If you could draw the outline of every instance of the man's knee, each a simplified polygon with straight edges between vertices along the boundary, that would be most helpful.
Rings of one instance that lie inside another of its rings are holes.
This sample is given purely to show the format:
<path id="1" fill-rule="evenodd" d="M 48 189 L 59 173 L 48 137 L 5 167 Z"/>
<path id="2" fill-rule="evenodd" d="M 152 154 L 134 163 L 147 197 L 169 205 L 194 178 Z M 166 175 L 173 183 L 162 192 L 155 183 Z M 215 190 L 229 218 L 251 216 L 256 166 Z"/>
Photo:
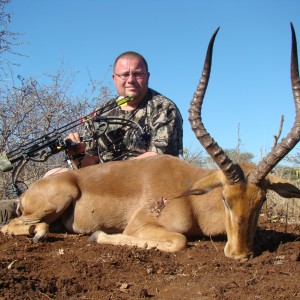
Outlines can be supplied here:
<path id="1" fill-rule="evenodd" d="M 47 177 L 50 176 L 60 173 L 62 173 L 70 170 L 67 168 L 54 168 L 56 169 L 49 170 L 49 171 L 45 173 L 43 177 Z"/>

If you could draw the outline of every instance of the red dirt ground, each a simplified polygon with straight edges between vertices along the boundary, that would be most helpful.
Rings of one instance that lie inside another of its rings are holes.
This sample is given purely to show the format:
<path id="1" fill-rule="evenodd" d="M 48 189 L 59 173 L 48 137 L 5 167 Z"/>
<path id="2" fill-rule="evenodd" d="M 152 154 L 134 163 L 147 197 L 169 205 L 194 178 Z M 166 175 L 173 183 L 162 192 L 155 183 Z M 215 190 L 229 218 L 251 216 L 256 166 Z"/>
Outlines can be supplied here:
<path id="1" fill-rule="evenodd" d="M 154 250 L 147 250 L 118 246 L 106 246 L 88 242 L 86 236 L 63 234 L 50 234 L 43 243 L 32 243 L 30 238 L 24 237 L 11 237 L 0 234 L 0 299 L 139 299 L 143 298 L 156 299 L 300 299 L 300 226 L 266 222 L 261 220 L 255 238 L 255 248 L 257 256 L 253 260 L 243 263 L 237 262 L 225 257 L 223 251 L 225 244 L 225 238 L 215 239 L 204 239 L 191 241 L 188 248 L 181 252 L 169 254 Z"/>

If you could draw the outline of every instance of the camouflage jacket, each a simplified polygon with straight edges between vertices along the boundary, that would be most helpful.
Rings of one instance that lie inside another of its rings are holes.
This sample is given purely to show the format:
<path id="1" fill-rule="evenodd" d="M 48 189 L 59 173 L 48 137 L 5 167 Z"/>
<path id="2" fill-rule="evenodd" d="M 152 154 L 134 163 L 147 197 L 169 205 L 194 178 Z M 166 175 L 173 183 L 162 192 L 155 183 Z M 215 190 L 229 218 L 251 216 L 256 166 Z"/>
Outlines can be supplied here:
<path id="1" fill-rule="evenodd" d="M 182 117 L 176 105 L 170 100 L 152 89 L 149 89 L 145 98 L 136 110 L 127 111 L 115 106 L 116 99 L 112 99 L 97 108 L 97 114 L 103 116 L 123 118 L 130 121 L 132 124 L 109 124 L 106 128 L 105 124 L 93 122 L 93 136 L 95 137 L 87 146 L 86 153 L 90 155 L 98 155 L 101 162 L 105 162 L 113 160 L 122 160 L 132 158 L 149 151 L 161 154 L 168 154 L 176 156 L 182 154 L 182 138 L 183 134 L 182 129 Z M 130 126 L 136 122 L 142 130 L 138 130 L 138 126 Z M 113 106 L 115 107 L 109 110 L 106 109 Z"/>

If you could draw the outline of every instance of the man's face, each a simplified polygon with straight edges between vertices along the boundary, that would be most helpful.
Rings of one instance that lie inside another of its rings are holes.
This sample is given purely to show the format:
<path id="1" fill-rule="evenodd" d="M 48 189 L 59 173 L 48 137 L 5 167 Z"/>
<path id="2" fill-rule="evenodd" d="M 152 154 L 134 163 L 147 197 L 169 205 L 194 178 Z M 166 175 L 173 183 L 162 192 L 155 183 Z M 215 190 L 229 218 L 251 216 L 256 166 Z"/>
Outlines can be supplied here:
<path id="1" fill-rule="evenodd" d="M 143 61 L 137 58 L 131 57 L 123 57 L 125 58 L 120 58 L 117 62 L 115 66 L 114 73 L 112 76 L 116 87 L 117 92 L 119 96 L 127 96 L 129 95 L 135 98 L 135 102 L 139 103 L 143 99 L 146 94 L 148 90 L 148 83 L 150 74 L 147 72 L 146 67 L 143 62 Z"/>

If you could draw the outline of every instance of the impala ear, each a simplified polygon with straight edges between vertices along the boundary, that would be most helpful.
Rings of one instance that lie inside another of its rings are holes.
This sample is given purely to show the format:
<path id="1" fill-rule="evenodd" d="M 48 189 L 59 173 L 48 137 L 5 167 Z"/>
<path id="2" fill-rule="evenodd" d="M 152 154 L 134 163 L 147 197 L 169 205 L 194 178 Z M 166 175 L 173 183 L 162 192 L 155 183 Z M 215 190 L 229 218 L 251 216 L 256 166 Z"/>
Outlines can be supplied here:
<path id="1" fill-rule="evenodd" d="M 201 179 L 194 183 L 193 186 L 186 191 L 180 196 L 195 195 L 202 195 L 207 193 L 215 188 L 223 186 L 224 182 L 226 181 L 226 177 L 224 175 L 222 171 L 218 171 Z"/>
<path id="2" fill-rule="evenodd" d="M 265 180 L 266 188 L 271 190 L 275 192 L 281 196 L 285 198 L 300 198 L 300 191 L 297 187 L 285 180 L 277 176 L 270 174 L 269 174 Z"/>

